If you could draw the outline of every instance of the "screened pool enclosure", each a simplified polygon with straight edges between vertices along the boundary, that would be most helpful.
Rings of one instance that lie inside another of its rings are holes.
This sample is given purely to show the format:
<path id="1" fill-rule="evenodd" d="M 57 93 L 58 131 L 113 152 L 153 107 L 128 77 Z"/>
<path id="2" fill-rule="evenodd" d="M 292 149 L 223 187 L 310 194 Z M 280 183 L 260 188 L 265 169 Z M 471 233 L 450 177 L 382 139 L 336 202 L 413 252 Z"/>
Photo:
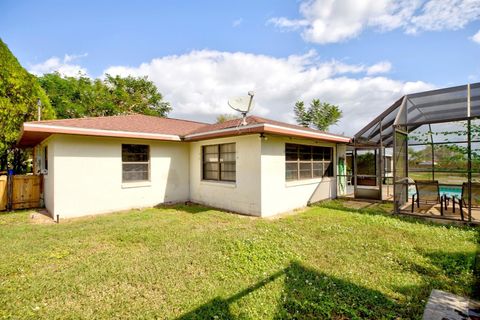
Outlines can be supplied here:
<path id="1" fill-rule="evenodd" d="M 340 191 L 340 195 L 351 195 L 358 198 L 393 200 L 395 213 L 419 214 L 435 217 L 468 221 L 480 221 L 480 83 L 466 85 L 405 95 L 356 134 L 347 150 L 345 161 L 345 169 L 339 177 L 339 184 L 348 186 Z"/>

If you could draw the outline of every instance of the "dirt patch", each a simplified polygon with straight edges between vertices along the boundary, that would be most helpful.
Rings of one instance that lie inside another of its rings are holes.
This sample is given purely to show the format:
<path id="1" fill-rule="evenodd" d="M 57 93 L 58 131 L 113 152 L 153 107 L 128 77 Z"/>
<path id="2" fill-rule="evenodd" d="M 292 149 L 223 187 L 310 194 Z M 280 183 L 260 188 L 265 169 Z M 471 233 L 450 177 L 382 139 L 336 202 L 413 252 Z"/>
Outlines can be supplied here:
<path id="1" fill-rule="evenodd" d="M 351 209 L 355 209 L 357 210 L 371 207 L 376 205 L 376 203 L 373 203 L 365 201 L 361 201 L 345 200 L 346 201 L 342 201 L 342 205 L 347 208 Z"/>
<path id="2" fill-rule="evenodd" d="M 47 210 L 38 210 L 36 211 L 32 211 L 30 215 L 30 222 L 34 224 L 54 224 L 55 222 L 50 216 Z"/>

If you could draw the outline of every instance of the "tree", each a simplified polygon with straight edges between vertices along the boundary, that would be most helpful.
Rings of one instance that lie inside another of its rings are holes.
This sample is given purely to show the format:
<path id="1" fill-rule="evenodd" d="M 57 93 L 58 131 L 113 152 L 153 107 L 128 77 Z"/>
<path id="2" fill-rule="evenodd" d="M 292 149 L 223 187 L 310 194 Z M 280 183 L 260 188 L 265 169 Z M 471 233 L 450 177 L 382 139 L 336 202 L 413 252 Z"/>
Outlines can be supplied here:
<path id="1" fill-rule="evenodd" d="M 239 117 L 238 115 L 226 114 L 219 114 L 216 119 L 216 123 L 222 123 L 227 121 L 239 119 Z"/>
<path id="2" fill-rule="evenodd" d="M 342 112 L 338 106 L 330 104 L 331 103 L 322 102 L 318 99 L 313 99 L 309 106 L 308 111 L 305 107 L 303 101 L 297 101 L 294 108 L 297 123 L 305 127 L 308 127 L 312 125 L 318 129 L 318 130 L 327 131 L 330 126 L 335 124 L 339 121 L 342 116 Z"/>
<path id="3" fill-rule="evenodd" d="M 309 127 L 309 126 L 311 122 L 311 114 L 305 109 L 304 102 L 302 101 L 297 101 L 295 104 L 294 111 L 296 120 L 298 124 L 305 127 Z"/>
<path id="4" fill-rule="evenodd" d="M 114 77 L 107 74 L 105 82 L 106 86 L 110 89 L 114 103 L 121 113 L 138 113 L 155 116 L 166 117 L 171 108 L 169 103 L 162 101 L 163 97 L 162 96 L 153 82 L 148 80 L 148 77 L 140 77 L 136 78 L 131 76 L 124 77 L 116 76 Z"/>
<path id="5" fill-rule="evenodd" d="M 319 99 L 313 99 L 310 107 L 310 111 L 312 119 L 312 124 L 318 129 L 323 131 L 327 131 L 330 126 L 337 124 L 342 116 L 342 112 L 338 106 L 330 104 L 325 102 L 321 103 Z"/>
<path id="6" fill-rule="evenodd" d="M 63 77 L 58 73 L 50 73 L 42 76 L 38 78 L 38 82 L 47 93 L 52 105 L 56 112 L 58 118 L 73 118 L 89 116 L 110 115 L 115 114 L 112 105 L 107 103 L 105 97 L 107 93 L 101 80 L 92 80 L 84 75 L 77 78 L 71 77 Z"/>
<path id="7" fill-rule="evenodd" d="M 22 172 L 26 167 L 24 152 L 16 148 L 16 142 L 19 137 L 20 132 L 23 122 L 35 120 L 37 118 L 38 100 L 42 103 L 41 114 L 42 119 L 51 119 L 55 117 L 55 113 L 44 90 L 40 86 L 33 75 L 29 74 L 20 64 L 4 42 L 0 38 L 0 171 L 6 170 L 9 164 L 16 172 Z"/>
<path id="8" fill-rule="evenodd" d="M 63 77 L 58 73 L 51 73 L 39 77 L 38 80 L 47 93 L 56 112 L 58 118 L 74 118 L 90 116 L 106 116 L 137 113 L 156 116 L 165 117 L 171 109 L 169 103 L 163 101 L 163 97 L 158 91 L 155 85 L 145 77 L 134 78 L 130 76 L 123 78 L 119 76 L 114 76 L 106 75 L 105 80 L 95 79 L 91 79 L 85 76 L 73 77 Z"/>

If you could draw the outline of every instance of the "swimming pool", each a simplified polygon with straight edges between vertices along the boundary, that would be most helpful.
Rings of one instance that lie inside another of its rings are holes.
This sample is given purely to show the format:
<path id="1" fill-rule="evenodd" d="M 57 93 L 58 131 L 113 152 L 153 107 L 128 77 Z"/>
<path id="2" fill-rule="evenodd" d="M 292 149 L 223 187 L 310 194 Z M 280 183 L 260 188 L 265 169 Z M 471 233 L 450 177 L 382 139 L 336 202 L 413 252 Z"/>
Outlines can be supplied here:
<path id="1" fill-rule="evenodd" d="M 440 195 L 448 195 L 446 196 L 451 197 L 455 196 L 458 200 L 461 196 L 462 192 L 462 187 L 460 186 L 446 186 L 440 185 Z M 408 191 L 409 197 L 410 197 L 417 192 L 416 191 L 414 184 L 409 187 L 409 193 Z"/>

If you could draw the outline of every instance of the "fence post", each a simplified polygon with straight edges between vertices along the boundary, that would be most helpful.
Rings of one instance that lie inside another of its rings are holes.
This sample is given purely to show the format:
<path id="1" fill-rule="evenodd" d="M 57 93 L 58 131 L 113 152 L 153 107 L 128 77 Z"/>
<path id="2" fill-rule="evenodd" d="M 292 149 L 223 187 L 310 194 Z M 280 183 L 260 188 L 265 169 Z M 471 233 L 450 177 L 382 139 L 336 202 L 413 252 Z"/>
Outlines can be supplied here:
<path id="1" fill-rule="evenodd" d="M 12 210 L 13 203 L 13 170 L 9 169 L 7 175 L 7 210 L 10 211 Z"/>

